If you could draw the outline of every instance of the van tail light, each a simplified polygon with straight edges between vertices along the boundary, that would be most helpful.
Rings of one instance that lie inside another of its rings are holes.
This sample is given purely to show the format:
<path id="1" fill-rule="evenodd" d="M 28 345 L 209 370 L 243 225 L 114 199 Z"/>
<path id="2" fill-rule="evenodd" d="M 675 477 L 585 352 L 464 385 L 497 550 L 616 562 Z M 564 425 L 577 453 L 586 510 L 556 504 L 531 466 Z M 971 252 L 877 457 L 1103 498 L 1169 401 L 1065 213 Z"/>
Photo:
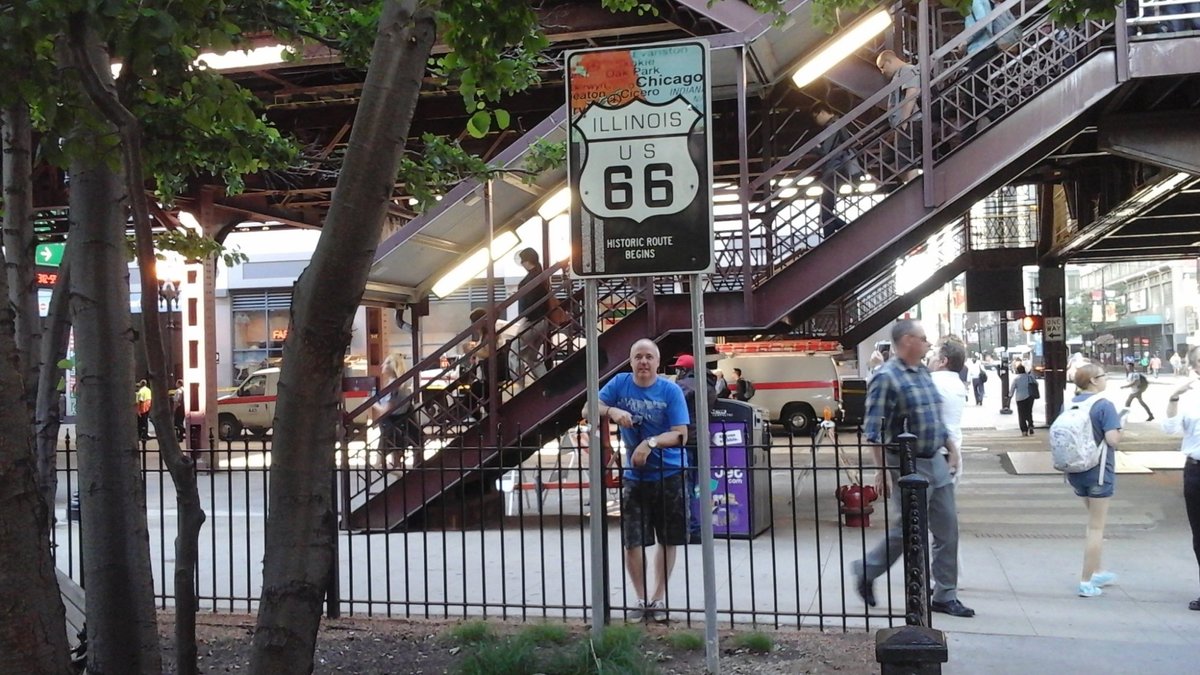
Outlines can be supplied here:
<path id="1" fill-rule="evenodd" d="M 840 405 L 841 401 L 840 380 L 836 379 L 832 383 L 833 393 L 833 397 Z"/>

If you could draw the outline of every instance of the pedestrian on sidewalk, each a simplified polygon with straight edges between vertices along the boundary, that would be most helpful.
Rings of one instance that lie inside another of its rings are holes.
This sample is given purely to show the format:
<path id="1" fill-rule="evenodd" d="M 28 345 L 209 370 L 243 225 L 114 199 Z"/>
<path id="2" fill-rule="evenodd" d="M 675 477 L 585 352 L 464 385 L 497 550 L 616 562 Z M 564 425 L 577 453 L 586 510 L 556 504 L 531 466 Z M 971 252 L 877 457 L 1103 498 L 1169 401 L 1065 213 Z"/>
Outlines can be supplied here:
<path id="1" fill-rule="evenodd" d="M 939 390 L 923 361 L 929 346 L 925 330 L 917 320 L 903 319 L 892 326 L 892 347 L 895 357 L 885 363 L 869 383 L 866 401 L 865 438 L 871 443 L 876 466 L 885 467 L 884 446 L 906 431 L 916 436 L 916 472 L 927 480 L 928 525 L 931 536 L 932 611 L 959 617 L 971 617 L 976 613 L 957 598 L 958 560 L 958 526 L 953 479 L 958 467 L 960 447 L 944 421 Z M 903 548 L 903 531 L 900 521 L 901 508 L 898 494 L 893 494 L 895 519 L 884 538 L 869 551 L 864 559 L 855 563 L 856 590 L 867 606 L 875 606 L 874 580 L 885 573 L 901 556 Z M 944 360 L 955 381 L 965 355 L 957 341 L 945 341 L 938 351 L 939 364 Z M 874 479 L 879 494 L 887 494 L 887 473 L 881 468 Z M 888 466 L 894 478 L 899 478 L 894 466 Z"/>
<path id="2" fill-rule="evenodd" d="M 1163 430 L 1170 434 L 1183 436 L 1180 450 L 1186 455 L 1183 477 L 1183 486 L 1185 505 L 1192 536 L 1193 552 L 1200 566 L 1200 401 L 1195 394 L 1188 395 L 1200 375 L 1200 347 L 1193 347 L 1188 351 L 1187 362 L 1190 372 L 1187 381 L 1172 392 L 1167 407 L 1166 418 L 1162 423 Z M 1200 611 L 1200 597 L 1189 602 L 1188 609 Z M 1181 405 L 1181 398 L 1188 394 L 1186 402 Z"/>
<path id="3" fill-rule="evenodd" d="M 1017 365 L 1015 371 L 1017 375 L 1010 388 L 1010 397 L 1017 402 L 1018 414 L 1018 420 L 1020 429 L 1023 436 L 1030 436 L 1034 435 L 1033 407 L 1037 398 L 1035 394 L 1038 386 L 1034 375 L 1027 372 L 1024 365 Z"/>
<path id="4" fill-rule="evenodd" d="M 1121 418 L 1112 402 L 1103 398 L 1091 405 L 1090 416 L 1094 443 L 1105 442 L 1106 459 L 1087 471 L 1065 474 L 1076 495 L 1083 499 L 1088 515 L 1084 560 L 1077 594 L 1082 597 L 1094 597 L 1102 594 L 1102 587 L 1116 582 L 1116 575 L 1101 568 L 1103 538 L 1109 505 L 1115 486 L 1115 450 L 1121 439 Z M 1082 403 L 1105 390 L 1107 375 L 1101 366 L 1091 363 L 1078 367 L 1074 383 L 1078 393 L 1071 400 L 1072 405 Z"/>
<path id="5" fill-rule="evenodd" d="M 985 393 L 984 384 L 986 380 L 986 372 L 983 364 L 977 357 L 969 359 L 966 365 L 968 379 L 972 389 L 976 406 L 982 405 Z"/>
<path id="6" fill-rule="evenodd" d="M 152 406 L 152 394 L 151 390 L 148 386 L 147 380 L 143 379 L 138 381 L 135 392 L 135 397 L 137 413 L 137 423 L 138 435 L 140 440 L 149 440 L 149 432 L 150 414 Z"/>
<path id="7" fill-rule="evenodd" d="M 1147 377 L 1143 373 L 1135 371 L 1129 375 L 1129 382 L 1120 389 L 1133 389 L 1127 398 L 1124 406 L 1127 410 L 1136 399 L 1148 415 L 1147 421 L 1153 421 L 1155 418 L 1149 407 L 1145 402 L 1142 397 L 1147 388 L 1149 383 Z"/>

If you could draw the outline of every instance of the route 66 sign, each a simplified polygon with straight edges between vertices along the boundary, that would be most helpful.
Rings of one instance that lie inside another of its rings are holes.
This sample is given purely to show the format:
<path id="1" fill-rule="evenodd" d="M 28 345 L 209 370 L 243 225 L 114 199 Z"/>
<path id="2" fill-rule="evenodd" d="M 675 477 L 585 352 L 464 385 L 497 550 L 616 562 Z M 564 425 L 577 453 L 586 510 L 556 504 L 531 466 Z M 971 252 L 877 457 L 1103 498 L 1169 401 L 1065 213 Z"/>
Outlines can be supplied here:
<path id="1" fill-rule="evenodd" d="M 690 161 L 674 162 L 673 158 L 688 158 L 687 140 L 692 128 L 702 116 L 680 95 L 665 105 L 653 105 L 637 99 L 616 109 L 592 102 L 574 124 L 582 137 L 586 150 L 579 190 L 582 207 L 598 218 L 627 217 L 640 224 L 652 216 L 677 214 L 695 199 L 699 184 L 698 168 Z"/>
<path id="2" fill-rule="evenodd" d="M 568 179 L 573 198 L 571 207 L 572 269 L 576 277 L 623 276 L 706 272 L 712 268 L 712 200 L 709 61 L 707 44 L 700 41 L 569 52 L 566 59 L 569 114 Z"/>

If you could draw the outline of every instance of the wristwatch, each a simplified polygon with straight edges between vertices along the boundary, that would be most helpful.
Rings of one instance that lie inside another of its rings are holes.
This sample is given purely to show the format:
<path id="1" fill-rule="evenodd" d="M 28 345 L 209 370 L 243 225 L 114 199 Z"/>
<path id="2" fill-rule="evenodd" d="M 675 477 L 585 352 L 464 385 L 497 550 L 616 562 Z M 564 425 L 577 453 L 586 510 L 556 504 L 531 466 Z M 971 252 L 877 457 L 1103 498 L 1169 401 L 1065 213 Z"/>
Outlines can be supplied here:
<path id="1" fill-rule="evenodd" d="M 652 449 L 658 448 L 658 442 L 656 436 L 651 436 L 647 441 L 647 445 Z"/>

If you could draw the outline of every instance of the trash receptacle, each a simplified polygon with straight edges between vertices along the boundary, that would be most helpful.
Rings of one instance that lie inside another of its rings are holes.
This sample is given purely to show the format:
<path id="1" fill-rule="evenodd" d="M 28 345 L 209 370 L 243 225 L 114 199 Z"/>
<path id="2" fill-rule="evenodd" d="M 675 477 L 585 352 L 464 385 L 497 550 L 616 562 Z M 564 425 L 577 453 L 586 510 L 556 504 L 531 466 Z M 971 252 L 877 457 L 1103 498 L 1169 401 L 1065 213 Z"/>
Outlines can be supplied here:
<path id="1" fill-rule="evenodd" d="M 711 482 L 713 495 L 714 536 L 732 538 L 753 538 L 771 526 L 769 453 L 770 449 L 770 436 L 761 410 L 747 403 L 728 399 L 719 399 L 710 413 Z M 698 519 L 700 506 L 698 488 L 692 498 L 693 516 Z"/>
<path id="2" fill-rule="evenodd" d="M 865 415 L 865 402 L 867 390 L 867 380 L 863 378 L 841 378 L 841 418 L 838 423 L 845 426 L 861 426 Z"/>

